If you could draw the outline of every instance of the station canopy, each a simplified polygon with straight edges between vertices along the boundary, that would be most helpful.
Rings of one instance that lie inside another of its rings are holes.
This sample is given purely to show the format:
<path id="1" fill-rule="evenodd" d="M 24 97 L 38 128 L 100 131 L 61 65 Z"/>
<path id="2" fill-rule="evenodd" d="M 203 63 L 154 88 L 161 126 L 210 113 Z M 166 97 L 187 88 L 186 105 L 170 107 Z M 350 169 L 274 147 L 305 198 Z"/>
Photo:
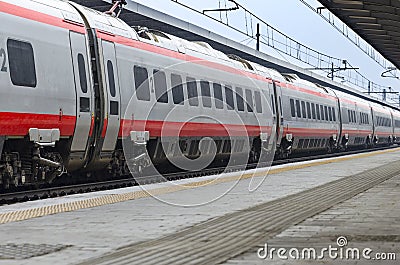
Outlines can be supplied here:
<path id="1" fill-rule="evenodd" d="M 322 5 L 335 15 L 367 42 L 379 52 L 389 61 L 399 69 L 400 69 L 400 0 L 318 0 Z"/>

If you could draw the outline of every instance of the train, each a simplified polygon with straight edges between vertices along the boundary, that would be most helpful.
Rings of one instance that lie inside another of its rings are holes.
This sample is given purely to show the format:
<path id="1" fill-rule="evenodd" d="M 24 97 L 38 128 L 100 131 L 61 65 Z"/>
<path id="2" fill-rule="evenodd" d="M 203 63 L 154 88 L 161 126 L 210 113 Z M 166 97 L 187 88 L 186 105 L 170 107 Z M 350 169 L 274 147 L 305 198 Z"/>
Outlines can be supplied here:
<path id="1" fill-rule="evenodd" d="M 0 185 L 2 189 L 51 183 L 61 177 L 86 178 L 97 174 L 112 177 L 139 174 L 152 165 L 159 170 L 167 169 L 191 171 L 211 166 L 240 162 L 253 163 L 263 159 L 263 153 L 275 157 L 289 157 L 296 153 L 329 152 L 356 147 L 369 147 L 385 144 L 396 144 L 400 142 L 400 113 L 398 109 L 342 92 L 332 87 L 323 86 L 304 80 L 293 74 L 285 74 L 233 55 L 228 55 L 212 48 L 208 43 L 190 41 L 140 26 L 132 27 L 112 14 L 99 12 L 69 1 L 55 0 L 0 0 Z"/>

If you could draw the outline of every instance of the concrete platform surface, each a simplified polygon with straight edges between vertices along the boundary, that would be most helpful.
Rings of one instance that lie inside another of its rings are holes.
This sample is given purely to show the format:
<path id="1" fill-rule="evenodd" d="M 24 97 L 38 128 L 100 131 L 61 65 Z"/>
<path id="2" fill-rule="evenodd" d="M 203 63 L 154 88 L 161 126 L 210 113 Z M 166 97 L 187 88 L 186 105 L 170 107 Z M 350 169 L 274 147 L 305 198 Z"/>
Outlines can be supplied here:
<path id="1" fill-rule="evenodd" d="M 28 216 L 17 222 L 11 221 L 0 225 L 0 264 L 75 264 L 111 252 L 128 245 L 161 237 L 208 220 L 308 189 L 400 159 L 400 149 L 377 152 L 366 155 L 356 155 L 342 158 L 271 168 L 270 173 L 262 183 L 262 177 L 246 178 L 235 182 L 234 173 L 229 173 L 226 181 L 214 181 L 215 184 L 201 185 L 214 178 L 210 177 L 175 182 L 173 187 L 158 193 L 153 197 L 144 192 L 141 196 L 133 197 L 121 196 L 128 193 L 140 192 L 139 187 L 59 198 L 0 207 L 0 214 L 12 215 L 19 211 Z M 80 202 L 97 198 L 117 195 L 128 199 L 101 203 L 97 205 L 85 204 L 80 208 Z M 57 214 L 48 215 L 45 213 L 46 207 L 60 208 Z M 170 184 L 156 184 L 145 187 L 150 191 Z M 61 204 L 75 203 L 78 207 L 64 210 Z M 29 218 L 29 212 L 42 212 L 43 217 Z M 251 193 L 248 187 L 261 182 L 260 187 Z M 392 191 L 397 196 L 399 191 Z M 259 175 L 264 171 L 257 170 Z"/>

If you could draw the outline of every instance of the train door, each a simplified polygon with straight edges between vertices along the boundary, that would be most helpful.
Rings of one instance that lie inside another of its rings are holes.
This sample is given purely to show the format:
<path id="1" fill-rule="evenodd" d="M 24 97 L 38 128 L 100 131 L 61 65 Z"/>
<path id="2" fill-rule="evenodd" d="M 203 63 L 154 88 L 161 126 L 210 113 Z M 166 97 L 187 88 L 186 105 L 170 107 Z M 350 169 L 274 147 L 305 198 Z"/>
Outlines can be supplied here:
<path id="1" fill-rule="evenodd" d="M 87 52 L 87 47 L 86 38 L 84 34 L 74 32 L 70 32 L 71 53 L 74 72 L 76 96 L 76 123 L 71 148 L 71 153 L 78 153 L 82 161 L 85 153 L 93 124 L 93 96 L 90 73 L 89 64 L 90 61 Z"/>
<path id="2" fill-rule="evenodd" d="M 284 126 L 283 124 L 284 120 L 283 115 L 282 96 L 282 89 L 279 85 L 274 82 L 273 83 L 273 87 L 275 98 L 276 118 L 276 143 L 280 143 L 283 135 L 283 130 Z"/>
<path id="3" fill-rule="evenodd" d="M 104 126 L 102 136 L 104 140 L 102 148 L 102 152 L 113 151 L 115 148 L 118 135 L 120 127 L 120 91 L 118 73 L 115 45 L 114 43 L 102 40 L 104 41 L 101 42 L 103 54 L 104 72 L 105 72 L 106 94 L 107 98 L 106 103 L 106 111 L 107 117 Z"/>

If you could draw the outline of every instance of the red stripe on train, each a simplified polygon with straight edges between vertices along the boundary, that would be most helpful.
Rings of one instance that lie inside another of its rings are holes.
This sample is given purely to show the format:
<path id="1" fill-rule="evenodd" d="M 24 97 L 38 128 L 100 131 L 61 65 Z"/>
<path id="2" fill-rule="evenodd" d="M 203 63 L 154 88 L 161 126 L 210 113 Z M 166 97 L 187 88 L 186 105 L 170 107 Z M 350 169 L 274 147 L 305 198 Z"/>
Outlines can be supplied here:
<path id="1" fill-rule="evenodd" d="M 39 12 L 19 6 L 3 2 L 0 1 L 0 12 L 6 13 L 12 15 L 28 19 L 38 22 L 70 30 L 81 33 L 85 33 L 84 25 L 79 25 L 76 23 L 70 23 L 60 18 Z"/>
<path id="2" fill-rule="evenodd" d="M 204 123 L 188 122 L 184 123 L 180 122 L 154 121 L 137 120 L 133 121 L 129 120 L 122 120 L 119 135 L 121 137 L 125 137 L 129 135 L 130 131 L 149 131 L 151 137 L 157 137 L 164 136 L 162 137 L 175 136 L 185 137 L 208 136 L 259 136 L 261 132 L 266 132 L 270 134 L 271 128 L 267 126 L 249 125 L 225 124 Z"/>
<path id="3" fill-rule="evenodd" d="M 295 128 L 291 127 L 293 128 L 284 128 L 284 135 L 288 134 L 292 134 L 294 138 L 295 137 L 300 137 L 298 136 L 307 137 L 316 137 L 314 136 L 323 137 L 329 137 L 333 135 L 334 134 L 338 134 L 338 131 L 334 129 L 323 129 L 317 128 L 319 129 L 313 128 Z"/>
<path id="4" fill-rule="evenodd" d="M 52 114 L 40 114 L 24 113 L 4 112 L 0 112 L 0 136 L 26 136 L 30 128 L 51 129 L 60 129 L 61 136 L 72 136 L 74 132 L 76 120 L 76 116 L 69 116 L 63 115 L 60 120 L 60 115 Z"/>

